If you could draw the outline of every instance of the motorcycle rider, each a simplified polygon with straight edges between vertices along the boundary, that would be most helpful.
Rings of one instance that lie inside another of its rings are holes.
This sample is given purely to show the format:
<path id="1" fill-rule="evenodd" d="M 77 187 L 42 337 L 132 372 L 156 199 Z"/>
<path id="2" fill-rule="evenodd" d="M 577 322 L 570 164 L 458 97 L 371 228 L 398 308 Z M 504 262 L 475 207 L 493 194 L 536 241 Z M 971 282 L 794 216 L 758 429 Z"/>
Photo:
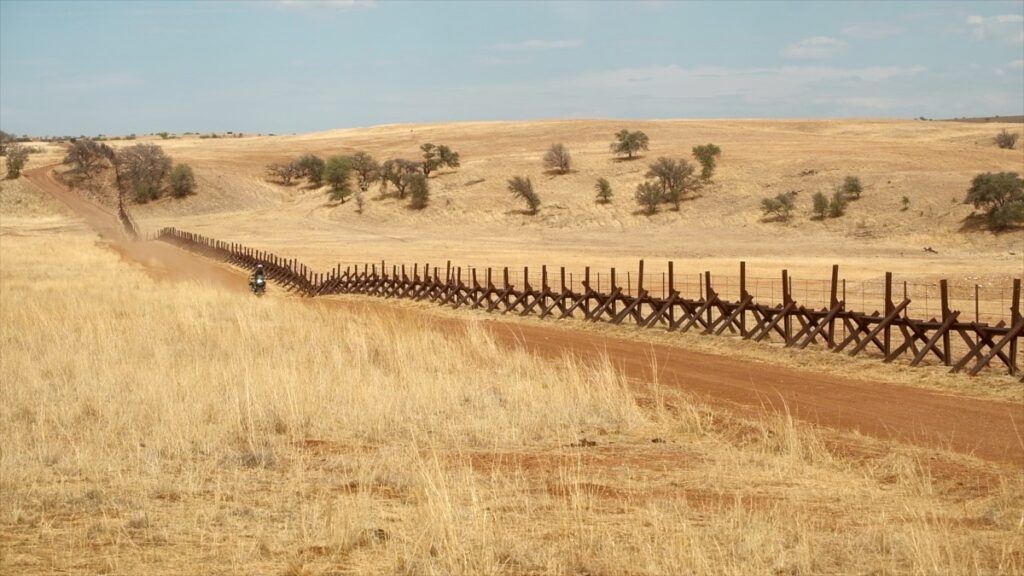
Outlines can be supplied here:
<path id="1" fill-rule="evenodd" d="M 265 286 L 266 282 L 266 274 L 263 268 L 262 264 L 258 264 L 253 274 L 250 284 L 253 288 Z"/>

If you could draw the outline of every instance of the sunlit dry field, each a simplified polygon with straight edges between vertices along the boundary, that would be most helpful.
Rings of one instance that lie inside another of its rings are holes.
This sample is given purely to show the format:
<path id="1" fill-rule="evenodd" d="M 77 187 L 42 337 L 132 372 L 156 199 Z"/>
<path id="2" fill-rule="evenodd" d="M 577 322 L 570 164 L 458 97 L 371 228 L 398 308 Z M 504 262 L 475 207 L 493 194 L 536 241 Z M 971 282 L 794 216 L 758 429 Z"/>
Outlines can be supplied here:
<path id="1" fill-rule="evenodd" d="M 1024 482 L 1019 469 L 942 451 L 927 451 L 814 428 L 782 415 L 741 418 L 654 383 L 627 381 L 608 361 L 545 360 L 500 345 L 473 323 L 455 332 L 434 327 L 428 317 L 272 296 L 259 300 L 203 283 L 157 281 L 21 182 L 4 184 L 0 246 L 0 572 L 14 574 L 683 574 L 812 574 L 831 573 L 1024 574 Z"/>

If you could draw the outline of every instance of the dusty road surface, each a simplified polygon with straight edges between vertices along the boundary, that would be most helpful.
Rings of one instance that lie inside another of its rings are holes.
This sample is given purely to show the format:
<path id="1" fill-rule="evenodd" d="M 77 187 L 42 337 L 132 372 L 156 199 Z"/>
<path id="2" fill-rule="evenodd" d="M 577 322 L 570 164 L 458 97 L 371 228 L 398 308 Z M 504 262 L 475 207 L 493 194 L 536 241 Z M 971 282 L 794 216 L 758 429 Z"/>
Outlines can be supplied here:
<path id="1" fill-rule="evenodd" d="M 747 412 L 761 410 L 789 411 L 795 418 L 842 431 L 856 431 L 871 437 L 926 447 L 946 449 L 1024 468 L 1024 404 L 951 395 L 913 387 L 831 376 L 744 359 L 694 352 L 671 346 L 635 342 L 605 335 L 537 325 L 488 321 L 483 323 L 502 343 L 521 345 L 532 352 L 555 358 L 568 352 L 589 359 L 605 353 L 628 377 L 696 393 L 711 403 Z M 133 243 L 124 241 L 114 216 L 61 185 L 47 168 L 27 173 L 32 182 L 72 208 L 126 257 L 140 262 L 161 278 L 202 279 L 239 290 L 245 287 L 245 274 L 161 243 Z M 343 307 L 354 310 L 369 305 L 330 299 L 317 304 Z M 436 319 L 457 328 L 469 321 L 445 317 Z M 428 313 L 404 308 L 404 313 Z"/>

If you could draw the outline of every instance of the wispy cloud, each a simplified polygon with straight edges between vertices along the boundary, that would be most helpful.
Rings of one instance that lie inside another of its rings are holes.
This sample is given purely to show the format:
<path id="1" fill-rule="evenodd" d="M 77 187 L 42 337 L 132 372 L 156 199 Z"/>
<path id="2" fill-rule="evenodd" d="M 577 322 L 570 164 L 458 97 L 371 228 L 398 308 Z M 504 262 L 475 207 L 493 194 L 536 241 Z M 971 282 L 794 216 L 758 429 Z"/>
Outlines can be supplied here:
<path id="1" fill-rule="evenodd" d="M 870 22 L 854 24 L 844 27 L 841 31 L 844 36 L 860 39 L 876 39 L 893 36 L 905 32 L 904 28 L 891 24 L 879 22 Z"/>
<path id="2" fill-rule="evenodd" d="M 582 45 L 582 41 L 578 40 L 545 40 L 533 39 L 515 43 L 501 43 L 490 46 L 492 49 L 504 51 L 536 51 L 551 50 L 570 49 L 577 48 Z"/>
<path id="3" fill-rule="evenodd" d="M 974 37 L 978 39 L 993 39 L 1004 43 L 1015 44 L 1024 43 L 1024 15 L 1014 14 L 1005 14 L 1007 15 L 985 16 L 971 15 L 966 18 L 966 23 Z"/>
<path id="4" fill-rule="evenodd" d="M 787 58 L 792 59 L 813 60 L 830 58 L 835 55 L 846 46 L 846 42 L 838 39 L 824 36 L 817 36 L 806 38 L 788 46 L 782 51 L 782 55 Z"/>
<path id="5" fill-rule="evenodd" d="M 1012 61 L 1008 63 L 1005 67 L 1009 69 L 1019 70 L 1024 69 L 1024 59 L 1018 59 Z"/>

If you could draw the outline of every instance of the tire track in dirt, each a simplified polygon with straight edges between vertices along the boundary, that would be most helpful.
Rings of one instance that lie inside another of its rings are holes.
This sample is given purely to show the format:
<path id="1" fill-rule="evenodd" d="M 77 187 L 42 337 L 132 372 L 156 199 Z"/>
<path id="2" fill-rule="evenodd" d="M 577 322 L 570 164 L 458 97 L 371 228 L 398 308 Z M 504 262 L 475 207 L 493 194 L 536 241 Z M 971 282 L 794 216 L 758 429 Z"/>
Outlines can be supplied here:
<path id="1" fill-rule="evenodd" d="M 567 353 L 594 360 L 604 354 L 628 377 L 694 393 L 713 404 L 746 413 L 760 413 L 767 410 L 791 413 L 795 418 L 833 429 L 930 448 L 946 449 L 1024 468 L 1024 404 L 959 396 L 920 388 L 832 376 L 745 359 L 695 352 L 672 346 L 636 342 L 617 337 L 546 326 L 488 320 L 482 323 L 502 344 L 519 347 L 554 360 Z M 27 172 L 30 181 L 66 204 L 112 243 L 122 256 L 140 263 L 160 278 L 201 279 L 244 292 L 246 274 L 162 243 L 136 243 L 124 241 L 115 216 L 62 186 L 47 168 Z M 413 309 L 332 299 L 316 302 L 357 313 L 368 306 L 402 314 L 428 314 Z M 465 326 L 471 321 L 437 316 L 432 322 L 455 330 Z"/>

